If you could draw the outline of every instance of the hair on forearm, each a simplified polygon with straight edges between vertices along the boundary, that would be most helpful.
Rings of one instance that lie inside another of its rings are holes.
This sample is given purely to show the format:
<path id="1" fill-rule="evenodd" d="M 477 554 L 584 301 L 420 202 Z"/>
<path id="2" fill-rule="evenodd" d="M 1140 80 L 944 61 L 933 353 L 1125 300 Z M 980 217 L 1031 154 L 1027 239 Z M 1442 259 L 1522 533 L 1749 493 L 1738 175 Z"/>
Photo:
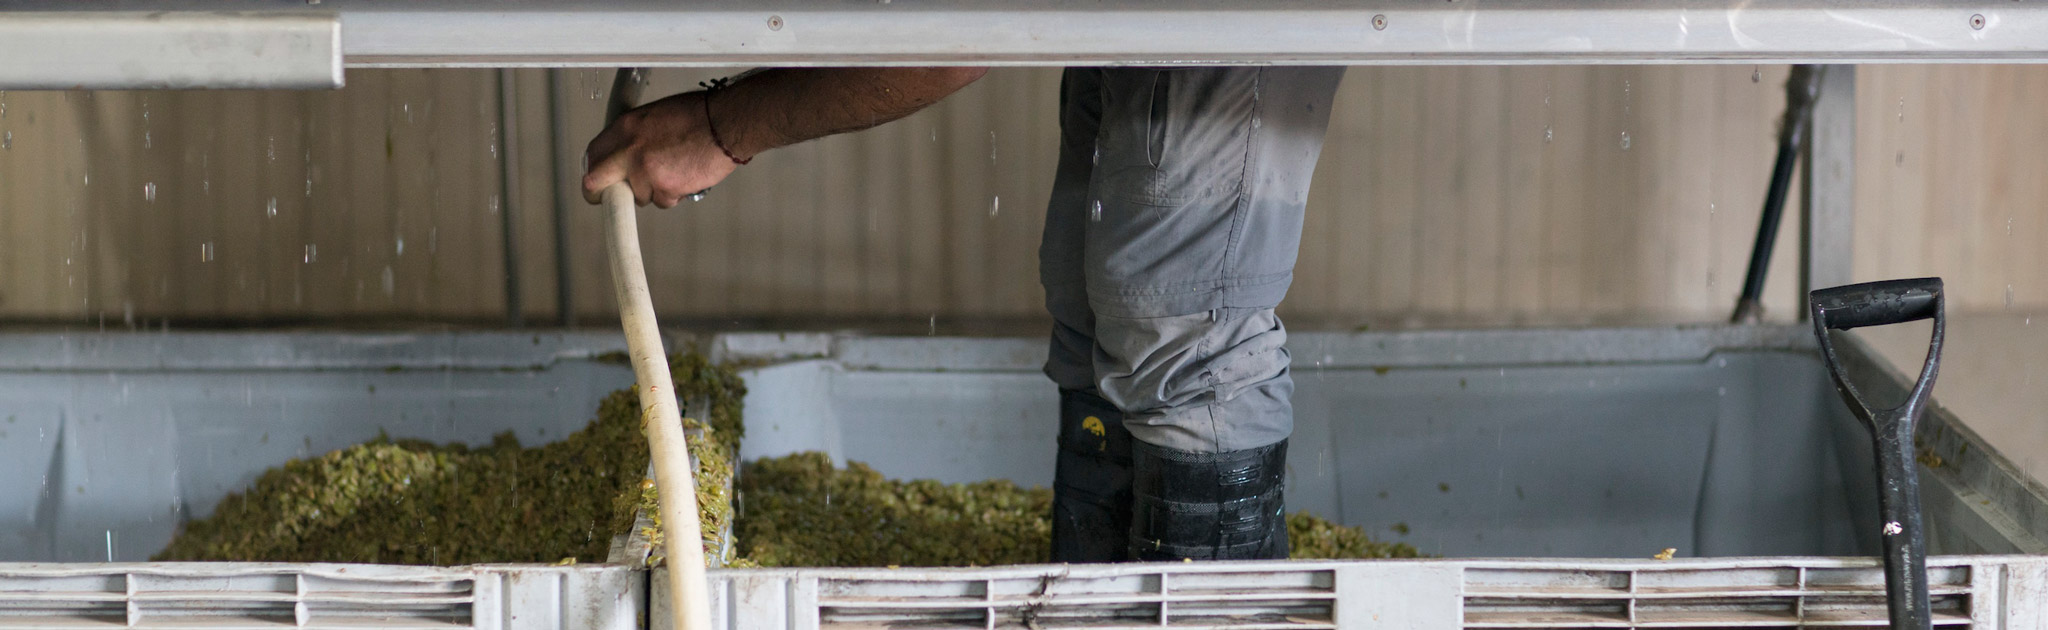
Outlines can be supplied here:
<path id="1" fill-rule="evenodd" d="M 712 96 L 712 122 L 735 153 L 749 156 L 770 149 L 825 136 L 862 130 L 908 116 L 942 99 L 980 78 L 986 68 L 949 67 L 945 68 L 795 68 L 767 70 L 751 75 Z"/>

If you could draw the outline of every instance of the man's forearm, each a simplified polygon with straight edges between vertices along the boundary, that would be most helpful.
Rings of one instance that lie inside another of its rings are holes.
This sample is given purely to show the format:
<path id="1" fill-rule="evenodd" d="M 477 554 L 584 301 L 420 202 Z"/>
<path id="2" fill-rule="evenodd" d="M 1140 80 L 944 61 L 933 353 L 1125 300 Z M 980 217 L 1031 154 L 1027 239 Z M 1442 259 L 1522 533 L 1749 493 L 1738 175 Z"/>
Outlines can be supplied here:
<path id="1" fill-rule="evenodd" d="M 862 130 L 907 116 L 949 95 L 982 76 L 985 68 L 791 68 L 762 71 L 710 96 L 711 122 L 725 145 L 735 156 L 745 160 L 767 150 L 833 134 Z"/>
<path id="2" fill-rule="evenodd" d="M 692 193 L 714 186 L 752 157 L 768 150 L 828 135 L 865 129 L 912 114 L 978 79 L 985 71 L 979 68 L 842 68 L 838 69 L 777 69 L 755 74 L 718 91 L 679 93 L 625 112 L 589 143 L 584 154 L 589 165 L 583 179 L 584 197 L 596 204 L 603 189 L 622 180 L 631 186 L 636 201 L 669 208 Z"/>

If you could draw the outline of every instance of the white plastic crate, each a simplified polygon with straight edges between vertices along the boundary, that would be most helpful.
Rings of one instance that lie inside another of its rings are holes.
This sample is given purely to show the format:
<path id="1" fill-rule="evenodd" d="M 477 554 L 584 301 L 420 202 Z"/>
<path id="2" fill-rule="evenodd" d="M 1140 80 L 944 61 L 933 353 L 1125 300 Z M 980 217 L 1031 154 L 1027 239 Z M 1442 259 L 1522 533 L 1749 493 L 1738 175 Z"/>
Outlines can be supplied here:
<path id="1" fill-rule="evenodd" d="M 1441 560 L 907 569 L 716 569 L 714 615 L 729 630 L 897 625 L 923 627 L 1370 627 L 1766 627 L 1881 625 L 1881 573 L 1868 554 L 1875 538 L 1867 436 L 1843 412 L 1815 358 L 1805 327 L 1420 332 L 1294 335 L 1298 435 L 1290 456 L 1289 504 L 1454 558 Z M 155 551 L 180 515 L 197 516 L 270 465 L 373 438 L 380 427 L 397 437 L 480 442 L 507 428 L 533 444 L 562 436 L 588 418 L 599 396 L 631 380 L 623 367 L 586 360 L 620 346 L 613 334 L 219 334 L 0 335 L 0 542 L 0 591 L 0 627 L 625 628 L 668 620 L 659 594 L 619 546 L 611 564 L 568 567 L 501 565 L 462 567 L 128 563 Z M 890 476 L 1050 483 L 1056 397 L 1038 372 L 1043 341 L 765 334 L 716 336 L 706 346 L 725 358 L 769 360 L 749 373 L 747 458 L 814 449 L 869 462 Z M 1945 463 L 1921 475 L 1935 570 L 1932 574 L 1944 625 L 2003 630 L 2048 628 L 2048 494 L 1938 406 L 1922 427 L 1921 444 Z M 1869 394 L 1895 393 L 1903 379 L 1854 342 L 1839 347 Z M 1681 549 L 1675 561 L 1632 560 L 1666 547 Z"/>
<path id="2" fill-rule="evenodd" d="M 1409 560 L 1060 565 L 957 569 L 766 569 L 713 571 L 714 627 L 756 630 L 803 630 L 839 627 L 993 628 L 1161 628 L 1297 629 L 1610 628 L 1869 627 L 1886 625 L 1882 572 L 1875 560 L 1828 558 L 1742 558 L 1657 560 Z M 2005 630 L 2048 628 L 2048 558 L 2037 556 L 1949 556 L 1929 563 L 1937 625 Z M 659 607 L 652 619 L 666 619 Z"/>
<path id="3" fill-rule="evenodd" d="M 1292 335 L 1297 433 L 1289 457 L 1288 503 L 1453 560 L 912 569 L 727 570 L 714 572 L 718 627 L 736 630 L 837 627 L 1598 628 L 1867 627 L 1885 625 L 1869 435 L 1846 412 L 1814 355 L 1810 327 L 1766 326 L 1659 329 L 1457 331 Z M 1004 477 L 1028 485 L 1050 483 L 1056 397 L 1039 373 L 1044 342 L 1034 339 L 870 338 L 823 335 L 724 335 L 713 346 L 723 357 L 773 362 L 748 372 L 746 460 L 813 449 L 868 463 L 889 476 L 961 482 Z M 2048 626 L 2048 495 L 1939 405 L 1920 426 L 1922 447 L 1944 463 L 1921 471 L 1931 550 L 1942 555 L 1930 561 L 1941 625 L 2003 630 Z M 1879 400 L 1901 397 L 1907 380 L 1852 338 L 1837 344 L 1863 392 Z M 1679 550 L 1677 561 L 1646 559 L 1666 546 Z M 664 597 L 656 592 L 654 626 L 662 628 Z"/>
<path id="4" fill-rule="evenodd" d="M 102 627 L 153 628 L 266 628 L 434 630 L 451 628 L 561 630 L 626 630 L 642 626 L 646 573 L 621 565 L 571 566 L 489 565 L 449 568 L 396 566 L 251 563 L 0 563 L 0 628 L 66 630 Z"/>

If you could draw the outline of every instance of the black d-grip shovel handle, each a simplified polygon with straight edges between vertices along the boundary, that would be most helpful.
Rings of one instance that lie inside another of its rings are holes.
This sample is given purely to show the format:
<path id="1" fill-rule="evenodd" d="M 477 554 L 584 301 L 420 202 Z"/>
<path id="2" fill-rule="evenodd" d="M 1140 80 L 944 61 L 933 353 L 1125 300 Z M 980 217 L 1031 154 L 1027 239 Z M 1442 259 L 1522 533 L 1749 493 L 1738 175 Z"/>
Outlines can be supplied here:
<path id="1" fill-rule="evenodd" d="M 1923 414 L 1936 376 L 1945 327 L 1942 282 L 1938 277 L 1874 282 L 1817 290 L 1810 293 L 1810 311 L 1825 363 L 1837 388 L 1856 417 L 1873 433 L 1876 455 L 1882 535 L 1890 624 L 1893 629 L 1931 629 L 1931 609 L 1926 574 L 1926 549 L 1914 456 L 1914 426 Z M 1933 331 L 1925 364 L 1907 400 L 1892 409 L 1871 409 L 1847 378 L 1832 346 L 1828 331 L 1908 322 L 1933 318 Z"/>
<path id="2" fill-rule="evenodd" d="M 1811 293 L 1811 304 L 1816 324 L 1825 324 L 1825 328 L 1839 330 L 1908 322 L 1941 316 L 1942 282 L 1938 277 L 1881 281 L 1816 290 Z"/>

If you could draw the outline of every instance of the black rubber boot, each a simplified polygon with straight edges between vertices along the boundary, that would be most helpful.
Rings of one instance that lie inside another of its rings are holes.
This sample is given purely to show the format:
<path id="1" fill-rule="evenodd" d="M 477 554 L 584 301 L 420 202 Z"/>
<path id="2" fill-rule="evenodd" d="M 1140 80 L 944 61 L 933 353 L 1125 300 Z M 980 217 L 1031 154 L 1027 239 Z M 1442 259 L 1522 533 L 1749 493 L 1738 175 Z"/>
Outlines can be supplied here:
<path id="1" fill-rule="evenodd" d="M 1286 440 L 1265 447 L 1214 454 L 1178 451 L 1139 442 L 1133 444 L 1134 506 L 1129 542 L 1132 559 L 1150 561 L 1191 559 L 1216 560 L 1286 559 L 1288 552 L 1283 495 Z"/>
<path id="2" fill-rule="evenodd" d="M 1132 509 L 1131 435 L 1122 423 L 1123 415 L 1114 405 L 1092 393 L 1061 389 L 1059 447 L 1056 464 L 1050 561 L 1065 563 L 1114 562 L 1127 560 L 1126 549 Z"/>

